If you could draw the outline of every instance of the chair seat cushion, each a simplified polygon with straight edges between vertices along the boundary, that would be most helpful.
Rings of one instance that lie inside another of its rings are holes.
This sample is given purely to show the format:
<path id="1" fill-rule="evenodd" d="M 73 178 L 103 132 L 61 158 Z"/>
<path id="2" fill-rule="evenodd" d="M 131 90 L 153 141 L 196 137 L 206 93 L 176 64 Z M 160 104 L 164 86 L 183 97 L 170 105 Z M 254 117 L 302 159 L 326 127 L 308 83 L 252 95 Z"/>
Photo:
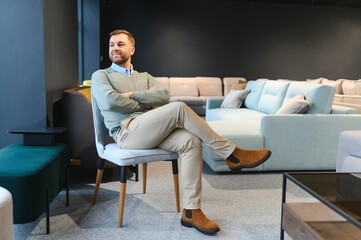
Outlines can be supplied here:
<path id="1" fill-rule="evenodd" d="M 125 166 L 150 162 L 166 160 L 178 159 L 178 153 L 172 152 L 158 148 L 141 150 L 131 149 L 122 149 L 117 146 L 116 143 L 112 143 L 105 146 L 104 152 L 102 157 L 107 160 L 112 162 L 120 166 Z"/>

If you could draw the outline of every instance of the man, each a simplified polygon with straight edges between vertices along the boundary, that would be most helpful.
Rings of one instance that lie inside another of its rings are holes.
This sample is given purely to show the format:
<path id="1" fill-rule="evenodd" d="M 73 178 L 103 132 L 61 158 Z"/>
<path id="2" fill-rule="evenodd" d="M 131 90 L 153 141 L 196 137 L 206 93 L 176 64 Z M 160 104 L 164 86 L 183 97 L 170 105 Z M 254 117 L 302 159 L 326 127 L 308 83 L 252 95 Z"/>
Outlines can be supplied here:
<path id="1" fill-rule="evenodd" d="M 178 153 L 181 164 L 181 181 L 183 189 L 183 210 L 181 220 L 182 225 L 188 227 L 194 227 L 201 232 L 207 234 L 214 234 L 220 230 L 218 225 L 206 217 L 201 210 L 202 146 L 202 142 L 208 145 L 227 161 L 228 166 L 233 170 L 250 167 L 254 167 L 264 162 L 272 154 L 268 149 L 252 150 L 240 149 L 226 139 L 218 135 L 209 127 L 207 123 L 185 104 L 181 102 L 169 103 L 169 92 L 157 83 L 156 79 L 147 73 L 140 73 L 134 70 L 131 62 L 131 58 L 135 52 L 135 40 L 130 32 L 123 30 L 116 30 L 110 33 L 109 48 L 109 55 L 112 65 L 107 69 L 95 71 L 92 76 L 92 91 L 110 134 L 120 148 L 135 149 L 147 149 L 157 147 Z"/>

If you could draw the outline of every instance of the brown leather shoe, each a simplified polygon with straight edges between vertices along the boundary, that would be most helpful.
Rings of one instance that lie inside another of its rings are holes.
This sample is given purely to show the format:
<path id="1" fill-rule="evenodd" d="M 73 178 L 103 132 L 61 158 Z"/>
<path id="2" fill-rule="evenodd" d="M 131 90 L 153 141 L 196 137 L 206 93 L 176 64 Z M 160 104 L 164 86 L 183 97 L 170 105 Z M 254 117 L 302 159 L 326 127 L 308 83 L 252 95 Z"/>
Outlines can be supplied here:
<path id="1" fill-rule="evenodd" d="M 226 159 L 227 164 L 230 169 L 233 170 L 239 170 L 243 168 L 250 168 L 255 167 L 266 161 L 271 155 L 271 151 L 267 149 L 251 150 L 241 149 L 237 147 L 236 147 L 232 154 Z"/>
<path id="2" fill-rule="evenodd" d="M 200 209 L 195 209 L 191 210 L 183 209 L 181 221 L 181 224 L 186 227 L 193 227 L 197 229 L 199 231 L 205 234 L 214 234 L 220 230 L 219 226 L 214 222 L 208 219 L 203 213 Z"/>

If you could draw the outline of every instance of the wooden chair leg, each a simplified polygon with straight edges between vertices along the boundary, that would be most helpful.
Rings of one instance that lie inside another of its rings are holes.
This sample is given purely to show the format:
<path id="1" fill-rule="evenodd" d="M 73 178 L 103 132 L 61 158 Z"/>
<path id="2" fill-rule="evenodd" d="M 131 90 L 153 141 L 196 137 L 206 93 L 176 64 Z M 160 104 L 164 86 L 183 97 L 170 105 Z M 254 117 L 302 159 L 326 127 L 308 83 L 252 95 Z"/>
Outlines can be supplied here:
<path id="1" fill-rule="evenodd" d="M 146 187 L 147 171 L 147 163 L 144 163 L 142 164 L 143 170 L 142 174 L 143 178 L 143 194 L 147 193 L 146 192 Z"/>
<path id="2" fill-rule="evenodd" d="M 103 169 L 98 169 L 97 173 L 96 182 L 93 195 L 93 202 L 92 200 L 93 206 L 96 202 L 96 200 L 100 184 L 102 179 L 103 173 Z"/>
<path id="3" fill-rule="evenodd" d="M 120 166 L 120 182 L 119 201 L 119 205 L 118 224 L 118 228 L 121 228 L 122 226 L 124 212 L 125 198 L 126 191 L 127 171 L 128 167 L 126 166 Z"/>
<path id="4" fill-rule="evenodd" d="M 176 206 L 177 212 L 180 212 L 180 201 L 179 186 L 179 181 L 178 174 L 173 174 L 173 178 L 175 193 L 176 202 Z"/>
<path id="5" fill-rule="evenodd" d="M 120 187 L 119 200 L 119 207 L 118 224 L 118 228 L 121 228 L 122 226 L 124 211 L 125 196 L 126 192 L 126 183 L 120 183 Z"/>
<path id="6" fill-rule="evenodd" d="M 180 212 L 180 202 L 179 185 L 178 168 L 178 163 L 176 159 L 172 161 L 173 179 L 175 192 L 176 204 L 177 213 L 178 212 Z"/>

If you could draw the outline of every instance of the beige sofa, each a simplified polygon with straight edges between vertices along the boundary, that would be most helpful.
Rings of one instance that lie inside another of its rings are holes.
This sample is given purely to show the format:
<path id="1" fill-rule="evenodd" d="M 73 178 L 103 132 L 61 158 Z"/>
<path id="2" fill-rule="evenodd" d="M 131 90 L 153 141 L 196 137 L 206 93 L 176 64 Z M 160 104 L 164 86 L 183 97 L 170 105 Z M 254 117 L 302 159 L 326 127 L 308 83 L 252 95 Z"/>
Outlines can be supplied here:
<path id="1" fill-rule="evenodd" d="M 210 97 L 219 97 L 223 96 L 222 89 L 222 82 L 221 78 L 217 77 L 156 77 L 157 81 L 170 91 L 171 98 L 170 101 L 180 101 L 184 102 L 194 110 L 198 115 L 203 116 L 205 115 L 205 107 L 206 99 Z"/>
<path id="2" fill-rule="evenodd" d="M 342 83 L 342 92 L 340 93 L 336 93 L 334 101 L 334 104 L 337 105 L 355 108 L 358 112 L 360 115 L 361 113 L 361 80 L 343 80 Z"/>
<path id="3" fill-rule="evenodd" d="M 223 85 L 224 91 L 223 95 L 226 96 L 232 88 L 233 89 L 245 88 L 245 84 L 240 84 L 241 81 L 242 82 L 246 82 L 246 79 L 242 77 L 224 77 L 223 80 Z M 240 88 L 239 84 L 240 85 L 242 86 Z"/>
<path id="4" fill-rule="evenodd" d="M 360 115 L 361 113 L 361 79 L 359 80 L 352 80 L 344 79 L 330 80 L 326 78 L 320 78 L 316 79 L 309 79 L 305 81 L 321 84 L 324 84 L 332 86 L 336 88 L 336 92 L 333 104 L 336 105 L 355 108 Z"/>

